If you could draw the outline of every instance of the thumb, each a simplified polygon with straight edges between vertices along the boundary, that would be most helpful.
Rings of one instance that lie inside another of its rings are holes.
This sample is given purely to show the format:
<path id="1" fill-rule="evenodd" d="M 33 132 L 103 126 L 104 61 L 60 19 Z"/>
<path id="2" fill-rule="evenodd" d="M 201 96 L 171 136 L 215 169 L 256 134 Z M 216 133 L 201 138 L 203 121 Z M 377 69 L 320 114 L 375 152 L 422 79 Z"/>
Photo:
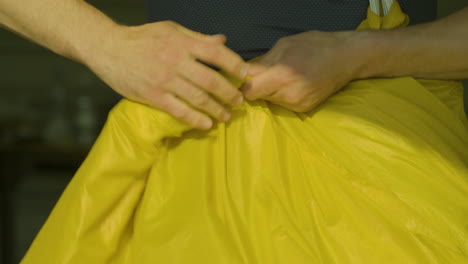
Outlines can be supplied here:
<path id="1" fill-rule="evenodd" d="M 268 69 L 268 66 L 263 65 L 258 63 L 250 63 L 247 71 L 247 75 L 253 77 L 259 75 L 264 72 Z"/>
<path id="2" fill-rule="evenodd" d="M 177 30 L 193 38 L 202 40 L 206 38 L 210 37 L 210 35 L 203 34 L 203 33 L 191 30 L 179 24 L 177 24 L 175 25 Z"/>
<path id="3" fill-rule="evenodd" d="M 227 40 L 227 37 L 223 34 L 218 34 L 214 35 L 205 35 L 205 39 L 209 41 L 218 42 L 222 44 L 225 44 Z"/>
<path id="4" fill-rule="evenodd" d="M 199 32 L 195 31 L 193 31 L 180 25 L 178 25 L 177 29 L 181 31 L 191 37 L 197 39 L 201 40 L 205 40 L 219 42 L 223 44 L 225 43 L 227 39 L 225 35 L 221 34 L 209 35 Z"/>

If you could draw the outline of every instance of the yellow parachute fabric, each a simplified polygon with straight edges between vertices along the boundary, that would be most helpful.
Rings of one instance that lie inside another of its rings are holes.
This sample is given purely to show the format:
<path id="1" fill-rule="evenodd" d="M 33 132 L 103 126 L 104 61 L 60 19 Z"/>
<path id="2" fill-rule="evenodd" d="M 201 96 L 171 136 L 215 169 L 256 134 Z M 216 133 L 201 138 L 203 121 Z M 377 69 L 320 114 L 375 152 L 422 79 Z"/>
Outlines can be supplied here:
<path id="1" fill-rule="evenodd" d="M 462 88 L 460 82 L 419 80 L 411 78 L 357 80 L 310 113 L 296 113 L 263 101 L 246 102 L 234 109 L 232 122 L 218 124 L 209 131 L 193 130 L 162 112 L 124 99 L 113 109 L 101 134 L 85 161 L 67 188 L 22 262 L 26 264 L 162 263 L 167 264 L 201 263 L 318 264 L 446 263 L 455 264 L 468 263 L 468 123 L 463 113 Z M 396 2 L 389 15 L 382 19 L 371 12 L 361 28 L 391 28 L 405 24 L 407 19 Z"/>

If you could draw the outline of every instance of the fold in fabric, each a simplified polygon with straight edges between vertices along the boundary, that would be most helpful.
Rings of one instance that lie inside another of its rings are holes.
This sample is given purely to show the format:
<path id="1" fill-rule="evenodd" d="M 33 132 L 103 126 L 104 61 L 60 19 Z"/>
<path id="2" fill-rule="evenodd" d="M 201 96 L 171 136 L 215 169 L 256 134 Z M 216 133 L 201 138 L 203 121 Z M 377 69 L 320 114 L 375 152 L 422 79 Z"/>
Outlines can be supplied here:
<path id="1" fill-rule="evenodd" d="M 468 263 L 468 123 L 463 113 L 462 86 L 459 82 L 395 78 L 355 81 L 313 111 L 306 113 L 296 113 L 264 101 L 246 102 L 234 109 L 231 122 L 218 124 L 209 131 L 194 130 L 162 112 L 124 99 L 113 109 L 102 132 L 85 161 L 65 191 L 23 260 L 24 264 L 87 263 L 217 263 L 295 263 L 373 263 Z M 371 12 L 360 28 L 385 29 L 404 25 L 409 21 L 395 2 L 387 17 L 381 18 Z"/>

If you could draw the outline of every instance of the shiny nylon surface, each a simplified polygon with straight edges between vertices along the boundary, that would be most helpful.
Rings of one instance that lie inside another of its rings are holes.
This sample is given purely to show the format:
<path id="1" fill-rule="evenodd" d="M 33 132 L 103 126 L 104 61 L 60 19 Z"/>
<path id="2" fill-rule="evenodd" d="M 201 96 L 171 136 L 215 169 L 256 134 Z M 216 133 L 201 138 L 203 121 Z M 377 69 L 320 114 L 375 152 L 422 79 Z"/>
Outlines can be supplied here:
<path id="1" fill-rule="evenodd" d="M 408 78 L 366 80 L 353 82 L 318 108 L 308 113 L 296 113 L 263 101 L 246 102 L 233 110 L 233 119 L 206 132 L 193 130 L 160 111 L 124 99 L 113 109 L 101 134 L 85 161 L 64 193 L 24 259 L 23 264 L 91 263 L 263 263 L 267 264 L 334 263 L 441 263 L 460 264 L 468 261 L 468 123 L 463 113 L 462 88 L 460 82 L 420 80 Z M 388 16 L 382 19 L 368 10 L 368 19 L 359 28 L 386 29 L 407 25 L 408 20 L 395 2 Z"/>

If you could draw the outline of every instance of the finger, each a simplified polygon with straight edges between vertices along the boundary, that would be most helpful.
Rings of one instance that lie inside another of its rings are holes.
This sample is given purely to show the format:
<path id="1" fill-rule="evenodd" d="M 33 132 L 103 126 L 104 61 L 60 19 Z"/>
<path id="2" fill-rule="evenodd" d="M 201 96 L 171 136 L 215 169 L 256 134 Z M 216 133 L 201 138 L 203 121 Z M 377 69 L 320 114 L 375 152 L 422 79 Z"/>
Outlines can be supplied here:
<path id="1" fill-rule="evenodd" d="M 301 85 L 297 84 L 292 84 L 294 85 L 282 86 L 277 88 L 276 92 L 262 99 L 268 100 L 268 101 L 280 103 L 286 105 L 293 106 L 297 106 L 301 105 L 304 100 L 305 102 L 306 96 L 303 91 Z"/>
<path id="2" fill-rule="evenodd" d="M 247 73 L 247 75 L 253 77 L 265 72 L 265 71 L 269 69 L 270 68 L 266 66 L 258 63 L 250 63 L 249 66 Z"/>
<path id="3" fill-rule="evenodd" d="M 210 43 L 197 41 L 191 41 L 187 43 L 190 43 L 190 54 L 194 57 L 206 63 L 214 66 L 228 73 L 237 78 L 242 80 L 246 77 L 249 65 L 237 54 L 225 46 L 218 43 Z"/>
<path id="4" fill-rule="evenodd" d="M 281 86 L 285 85 L 284 79 L 280 74 L 284 74 L 279 67 L 270 67 L 259 75 L 254 77 L 245 83 L 240 89 L 245 97 L 249 100 L 255 100 L 261 98 L 267 97 L 271 95 L 277 91 Z"/>
<path id="5" fill-rule="evenodd" d="M 157 107 L 164 111 L 168 113 L 177 119 L 187 124 L 196 128 L 203 129 L 207 129 L 211 128 L 212 124 L 212 120 L 206 115 L 190 107 L 184 102 L 180 99 L 176 98 L 173 94 L 166 93 L 159 98 L 159 102 Z"/>
<path id="6" fill-rule="evenodd" d="M 209 35 L 196 31 L 191 30 L 181 25 L 174 21 L 167 21 L 170 22 L 172 26 L 173 26 L 179 31 L 193 38 L 202 40 L 210 36 Z"/>
<path id="7" fill-rule="evenodd" d="M 319 91 L 314 92 L 310 92 L 309 88 L 311 87 L 307 88 L 308 92 L 303 91 L 306 84 L 297 83 L 287 87 L 283 87 L 279 88 L 277 92 L 266 99 L 264 99 L 285 107 L 296 112 L 306 112 L 311 110 L 315 108 L 323 102 L 329 95 L 323 93 Z"/>
<path id="8" fill-rule="evenodd" d="M 205 39 L 205 40 L 210 41 L 212 41 L 216 43 L 216 42 L 224 45 L 226 43 L 227 39 L 227 37 L 225 35 L 221 34 L 218 34 L 214 35 L 208 35 Z"/>
<path id="9" fill-rule="evenodd" d="M 196 39 L 203 40 L 218 42 L 224 44 L 227 40 L 226 36 L 224 34 L 220 34 L 210 35 L 195 31 L 189 29 L 173 21 L 171 21 L 172 25 L 178 30 L 191 37 Z"/>
<path id="10" fill-rule="evenodd" d="M 221 101 L 233 106 L 237 106 L 242 102 L 243 98 L 242 93 L 232 84 L 225 78 L 220 74 L 214 70 L 198 62 L 194 61 L 188 61 L 183 67 L 180 71 L 181 76 L 185 78 Z"/>
<path id="11" fill-rule="evenodd" d="M 276 105 L 279 105 L 292 111 L 297 112 L 304 112 L 303 105 L 304 107 L 303 103 L 297 104 L 291 104 L 286 102 L 282 100 L 272 99 L 273 98 L 268 98 L 264 100 L 272 103 Z"/>
<path id="12" fill-rule="evenodd" d="M 182 78 L 178 78 L 170 87 L 170 91 L 191 105 L 195 108 L 204 112 L 221 121 L 227 121 L 230 117 L 230 113 L 221 105 L 213 98 L 200 88 L 196 87 L 188 81 Z"/>

